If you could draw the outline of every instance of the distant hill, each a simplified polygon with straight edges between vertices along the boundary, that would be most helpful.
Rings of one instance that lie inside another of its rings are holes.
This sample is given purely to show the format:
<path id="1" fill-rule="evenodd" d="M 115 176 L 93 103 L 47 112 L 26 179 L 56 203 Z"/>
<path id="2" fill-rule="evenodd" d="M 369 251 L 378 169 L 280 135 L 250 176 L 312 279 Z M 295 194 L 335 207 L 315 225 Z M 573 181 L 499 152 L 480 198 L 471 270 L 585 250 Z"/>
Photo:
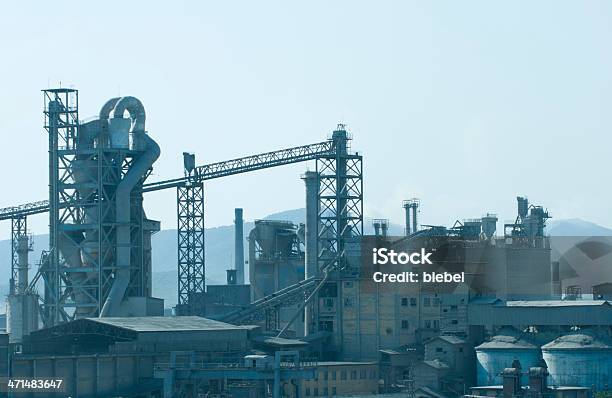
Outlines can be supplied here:
<path id="1" fill-rule="evenodd" d="M 575 218 L 571 219 L 553 220 L 547 222 L 546 233 L 552 236 L 573 236 L 580 237 L 603 236 L 608 236 L 612 237 L 612 229 L 607 228 L 591 222 L 580 219 Z"/>

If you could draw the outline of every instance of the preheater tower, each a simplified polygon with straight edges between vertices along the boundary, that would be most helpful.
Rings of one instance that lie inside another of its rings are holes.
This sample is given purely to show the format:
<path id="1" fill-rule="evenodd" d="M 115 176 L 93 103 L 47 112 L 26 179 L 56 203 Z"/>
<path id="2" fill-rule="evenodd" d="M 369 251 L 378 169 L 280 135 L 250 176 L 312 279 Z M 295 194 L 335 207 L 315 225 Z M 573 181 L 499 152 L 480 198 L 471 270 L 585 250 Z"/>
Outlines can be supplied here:
<path id="1" fill-rule="evenodd" d="M 150 235 L 159 229 L 159 222 L 147 219 L 143 209 L 142 186 L 160 152 L 158 145 L 145 131 L 145 110 L 139 100 L 133 97 L 112 98 L 102 108 L 98 118 L 85 123 L 79 122 L 77 89 L 44 89 L 45 109 L 45 126 L 49 140 L 49 190 L 50 238 L 49 251 L 40 269 L 45 285 L 43 309 L 43 319 L 46 325 L 53 325 L 71 319 L 83 317 L 133 315 L 146 315 L 163 309 L 163 302 L 151 299 L 151 270 Z"/>

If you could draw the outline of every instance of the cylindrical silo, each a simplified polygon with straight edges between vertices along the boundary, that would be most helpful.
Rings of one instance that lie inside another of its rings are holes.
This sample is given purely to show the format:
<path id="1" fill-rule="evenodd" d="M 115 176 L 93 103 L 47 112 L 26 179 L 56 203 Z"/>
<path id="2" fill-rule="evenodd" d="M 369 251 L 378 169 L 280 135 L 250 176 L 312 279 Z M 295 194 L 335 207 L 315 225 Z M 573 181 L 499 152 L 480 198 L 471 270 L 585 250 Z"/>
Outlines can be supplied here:
<path id="1" fill-rule="evenodd" d="M 501 372 L 506 368 L 511 367 L 513 362 L 518 359 L 521 365 L 522 369 L 527 369 L 537 366 L 541 358 L 541 352 L 539 346 L 535 343 L 526 334 L 513 329 L 503 329 L 489 340 L 476 347 L 477 363 L 477 382 L 478 386 L 492 385 L 501 385 L 502 381 Z M 527 375 L 523 375 L 521 379 L 522 385 L 527 385 L 528 381 Z"/>
<path id="2" fill-rule="evenodd" d="M 550 375 L 550 385 L 561 386 L 571 386 L 594 387 L 596 391 L 606 390 L 612 386 L 612 340 L 608 337 L 591 330 L 585 330 L 561 336 L 542 347 L 543 357 L 547 364 Z"/>

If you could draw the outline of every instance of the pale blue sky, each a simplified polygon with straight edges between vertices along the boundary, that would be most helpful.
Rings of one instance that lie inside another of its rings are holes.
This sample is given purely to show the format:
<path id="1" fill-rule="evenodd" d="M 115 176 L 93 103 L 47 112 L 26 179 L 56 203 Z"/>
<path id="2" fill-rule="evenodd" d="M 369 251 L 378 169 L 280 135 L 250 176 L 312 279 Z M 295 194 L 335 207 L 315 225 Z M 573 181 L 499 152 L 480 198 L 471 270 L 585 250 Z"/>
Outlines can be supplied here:
<path id="1" fill-rule="evenodd" d="M 422 200 L 422 218 L 425 223 L 451 224 L 455 219 L 477 217 L 488 211 L 499 213 L 502 220 L 515 217 L 515 194 L 527 194 L 532 201 L 547 206 L 556 218 L 578 217 L 612 227 L 612 168 L 609 161 L 612 151 L 612 1 L 426 1 L 188 2 L 75 2 L 4 3 L 0 16 L 0 129 L 4 142 L 0 149 L 0 167 L 4 184 L 0 207 L 42 199 L 47 195 L 47 142 L 42 127 L 42 88 L 59 84 L 80 88 L 82 118 L 94 115 L 105 100 L 118 94 L 139 96 L 147 110 L 147 129 L 162 147 L 162 156 L 155 166 L 155 179 L 176 177 L 182 173 L 181 151 L 195 151 L 199 164 L 324 140 L 338 121 L 347 123 L 355 138 L 353 147 L 364 152 L 366 212 L 402 223 L 401 199 L 417 196 Z M 233 207 L 244 206 L 246 219 L 258 218 L 275 211 L 303 206 L 303 183 L 298 177 L 307 167 L 303 164 L 207 182 L 207 227 L 232 223 Z M 175 228 L 175 191 L 147 196 L 148 217 L 160 219 L 164 228 Z M 38 215 L 29 221 L 34 233 L 46 232 L 47 217 Z M 8 237 L 9 224 L 2 224 L 0 237 Z"/>

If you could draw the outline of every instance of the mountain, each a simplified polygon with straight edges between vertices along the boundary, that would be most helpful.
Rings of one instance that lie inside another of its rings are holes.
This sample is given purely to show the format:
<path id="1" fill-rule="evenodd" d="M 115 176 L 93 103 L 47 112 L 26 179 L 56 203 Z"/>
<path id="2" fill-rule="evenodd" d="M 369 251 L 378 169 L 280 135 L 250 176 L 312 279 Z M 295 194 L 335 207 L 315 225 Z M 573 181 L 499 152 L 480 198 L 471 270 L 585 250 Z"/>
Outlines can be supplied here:
<path id="1" fill-rule="evenodd" d="M 580 237 L 603 236 L 612 236 L 612 229 L 607 228 L 591 222 L 580 219 L 574 218 L 570 219 L 552 220 L 547 222 L 546 233 L 552 236 L 573 236 Z"/>

